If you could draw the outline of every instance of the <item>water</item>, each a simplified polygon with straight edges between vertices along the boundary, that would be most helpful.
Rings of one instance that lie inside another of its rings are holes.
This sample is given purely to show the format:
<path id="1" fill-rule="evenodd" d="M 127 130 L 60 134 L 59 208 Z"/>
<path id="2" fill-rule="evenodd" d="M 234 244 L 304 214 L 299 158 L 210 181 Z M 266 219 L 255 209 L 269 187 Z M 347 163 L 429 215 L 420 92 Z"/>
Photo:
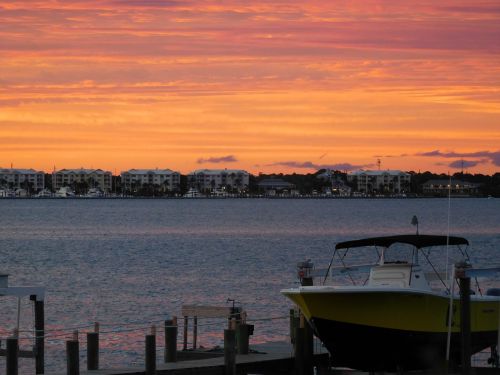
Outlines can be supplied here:
<path id="1" fill-rule="evenodd" d="M 205 200 L 157 200 L 0 200 L 0 254 L 2 261 L 1 271 L 10 274 L 9 285 L 40 285 L 46 287 L 46 328 L 53 337 L 47 343 L 47 368 L 64 369 L 64 342 L 73 327 L 89 325 L 96 321 L 102 322 L 104 332 L 131 329 L 125 332 L 111 332 L 102 335 L 102 365 L 107 367 L 128 365 L 142 362 L 144 333 L 151 322 L 160 322 L 167 315 L 180 315 L 181 304 L 225 305 L 227 298 L 237 299 L 248 312 L 249 318 L 286 316 L 290 305 L 279 293 L 280 289 L 294 285 L 296 262 L 310 257 L 316 265 L 328 264 L 335 242 L 368 236 L 414 233 L 415 229 L 410 223 L 413 215 L 418 215 L 421 234 L 445 234 L 447 230 L 448 203 L 447 199 L 389 200 L 267 200 L 263 199 Z M 500 199 L 453 199 L 451 206 L 451 234 L 464 236 L 471 241 L 471 255 L 476 265 L 500 265 L 498 254 L 500 242 Z M 256 322 L 254 342 L 286 339 L 288 321 L 283 319 L 270 322 Z M 4 338 L 15 324 L 17 300 L 2 296 L 2 313 L 0 317 L 0 336 Z M 201 327 L 200 345 L 210 346 L 222 343 L 222 323 L 216 326 Z M 31 302 L 22 300 L 21 329 L 32 329 Z M 28 370 L 33 367 L 33 360 L 22 360 Z M 32 341 L 25 339 L 22 346 L 29 347 Z"/>

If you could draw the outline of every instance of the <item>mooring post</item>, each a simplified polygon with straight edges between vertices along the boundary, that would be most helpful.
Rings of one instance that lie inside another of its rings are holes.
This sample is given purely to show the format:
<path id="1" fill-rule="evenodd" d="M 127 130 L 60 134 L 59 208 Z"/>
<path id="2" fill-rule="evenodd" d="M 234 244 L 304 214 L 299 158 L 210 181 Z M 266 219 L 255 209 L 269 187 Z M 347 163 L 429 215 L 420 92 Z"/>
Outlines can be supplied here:
<path id="1" fill-rule="evenodd" d="M 71 340 L 66 341 L 67 363 L 67 375 L 79 375 L 79 350 L 78 331 L 74 331 L 73 336 Z"/>
<path id="2" fill-rule="evenodd" d="M 94 326 L 94 332 L 87 332 L 87 370 L 98 370 L 99 366 L 99 324 L 97 321 Z"/>
<path id="3" fill-rule="evenodd" d="M 18 375 L 19 350 L 19 345 L 18 340 L 17 329 L 12 337 L 7 338 L 6 343 L 6 375 Z"/>
<path id="4" fill-rule="evenodd" d="M 188 331 L 188 316 L 184 316 L 183 339 L 183 349 L 184 351 L 187 350 Z"/>
<path id="5" fill-rule="evenodd" d="M 462 359 L 461 357 L 462 371 L 462 375 L 469 375 L 471 372 L 471 329 L 470 306 L 470 277 L 467 276 L 466 269 L 471 266 L 464 262 L 456 263 L 456 275 L 459 280 L 460 294 L 460 304 L 461 308 L 460 312 L 461 328 L 461 349 Z"/>
<path id="6" fill-rule="evenodd" d="M 177 321 L 177 317 L 174 316 L 171 320 L 165 320 L 165 342 L 164 361 L 165 363 L 170 362 L 177 362 L 177 336 L 178 332 Z"/>
<path id="7" fill-rule="evenodd" d="M 249 341 L 250 331 L 249 333 L 250 326 L 246 322 L 247 313 L 244 310 L 241 314 L 241 321 L 239 325 L 237 325 L 236 330 L 237 354 L 249 354 Z"/>
<path id="8" fill-rule="evenodd" d="M 295 326 L 295 311 L 294 309 L 290 309 L 289 314 L 289 318 L 290 340 L 291 343 L 294 344 Z"/>
<path id="9" fill-rule="evenodd" d="M 300 316 L 300 323 L 296 326 L 295 333 L 295 347 L 294 345 L 295 353 L 295 375 L 304 375 L 304 360 L 305 338 L 304 319 L 302 313 Z"/>
<path id="10" fill-rule="evenodd" d="M 314 337 L 312 328 L 308 322 L 302 314 L 304 322 L 304 370 L 305 374 L 309 375 L 313 375 L 313 368 L 314 346 Z"/>
<path id="11" fill-rule="evenodd" d="M 150 334 L 145 336 L 145 375 L 156 375 L 156 329 L 154 325 L 151 326 Z"/>
<path id="12" fill-rule="evenodd" d="M 196 349 L 197 347 L 197 337 L 198 321 L 198 317 L 196 316 L 194 316 L 193 321 L 193 349 Z"/>
<path id="13" fill-rule="evenodd" d="M 36 374 L 44 374 L 44 342 L 45 338 L 44 325 L 44 300 L 37 300 L 37 295 L 31 295 L 30 300 L 34 302 L 35 337 L 35 368 Z"/>
<path id="14" fill-rule="evenodd" d="M 231 318 L 231 324 L 229 328 L 224 330 L 224 375 L 236 375 L 236 333 L 235 335 L 236 320 Z"/>

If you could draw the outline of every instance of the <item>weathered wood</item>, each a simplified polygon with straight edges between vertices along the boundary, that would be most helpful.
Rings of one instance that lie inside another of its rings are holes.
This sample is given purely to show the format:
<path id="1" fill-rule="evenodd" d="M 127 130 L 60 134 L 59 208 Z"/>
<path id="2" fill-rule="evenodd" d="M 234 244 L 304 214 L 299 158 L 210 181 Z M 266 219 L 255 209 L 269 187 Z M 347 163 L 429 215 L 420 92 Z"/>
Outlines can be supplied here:
<path id="1" fill-rule="evenodd" d="M 300 323 L 296 325 L 295 332 L 295 342 L 294 346 L 295 360 L 295 375 L 305 375 L 304 368 L 304 364 L 305 342 L 305 335 L 304 320 L 302 315 L 299 319 Z"/>
<path id="2" fill-rule="evenodd" d="M 225 329 L 224 332 L 224 375 L 236 375 L 236 344 L 235 329 Z"/>
<path id="3" fill-rule="evenodd" d="M 19 352 L 18 337 L 9 337 L 6 341 L 6 375 L 18 375 L 18 366 Z"/>
<path id="4" fill-rule="evenodd" d="M 79 344 L 78 340 L 73 339 L 66 341 L 67 366 L 67 375 L 79 375 L 80 372 L 79 367 Z"/>
<path id="5" fill-rule="evenodd" d="M 35 360 L 35 368 L 36 374 L 44 374 L 44 343 L 45 339 L 44 320 L 44 301 L 42 300 L 40 301 L 36 299 L 36 295 L 34 295 L 29 298 L 34 301 L 34 313 L 36 338 L 35 339 L 35 351 L 36 355 Z"/>
<path id="6" fill-rule="evenodd" d="M 193 321 L 193 349 L 196 349 L 197 347 L 197 339 L 198 321 L 198 317 L 196 316 L 194 316 Z"/>
<path id="7" fill-rule="evenodd" d="M 183 335 L 183 350 L 187 350 L 188 332 L 188 326 L 189 320 L 188 316 L 184 316 L 184 320 Z"/>
<path id="8" fill-rule="evenodd" d="M 99 332 L 88 332 L 87 335 L 87 370 L 99 370 Z"/>
<path id="9" fill-rule="evenodd" d="M 312 375 L 313 373 L 313 369 L 314 347 L 314 336 L 312 328 L 307 320 L 304 323 L 304 370 L 305 374 Z"/>
<path id="10" fill-rule="evenodd" d="M 164 361 L 165 363 L 172 362 L 177 362 L 177 337 L 178 333 L 177 320 L 175 317 L 175 319 L 165 321 L 165 340 Z"/>
<path id="11" fill-rule="evenodd" d="M 156 335 L 150 334 L 151 335 L 146 335 L 145 340 L 145 375 L 156 375 Z"/>
<path id="12" fill-rule="evenodd" d="M 290 337 L 290 341 L 293 345 L 294 342 L 295 328 L 295 311 L 294 309 L 290 309 L 289 312 L 289 321 Z"/>
<path id="13" fill-rule="evenodd" d="M 240 354 L 248 354 L 249 352 L 249 325 L 244 323 L 242 323 L 237 326 L 236 331 L 237 353 Z"/>
<path id="14" fill-rule="evenodd" d="M 181 310 L 183 316 L 189 316 L 205 318 L 216 318 L 229 317 L 231 314 L 231 307 L 211 306 L 187 305 L 183 305 Z"/>

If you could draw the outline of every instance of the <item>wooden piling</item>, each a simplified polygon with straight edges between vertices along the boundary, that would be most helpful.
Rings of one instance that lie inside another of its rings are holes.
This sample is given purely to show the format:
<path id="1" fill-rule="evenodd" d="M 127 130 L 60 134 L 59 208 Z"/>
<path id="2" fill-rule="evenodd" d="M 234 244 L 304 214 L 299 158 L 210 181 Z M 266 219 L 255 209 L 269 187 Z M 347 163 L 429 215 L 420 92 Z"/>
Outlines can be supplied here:
<path id="1" fill-rule="evenodd" d="M 304 320 L 301 314 L 300 323 L 296 326 L 295 333 L 295 343 L 294 347 L 295 357 L 295 375 L 305 375 L 304 368 L 305 337 Z"/>
<path id="2" fill-rule="evenodd" d="M 177 318 L 173 316 L 173 319 L 165 321 L 165 340 L 164 361 L 165 363 L 170 362 L 177 362 L 177 337 L 178 331 L 177 322 Z"/>
<path id="3" fill-rule="evenodd" d="M 15 335 L 6 339 L 6 375 L 18 375 L 19 351 L 18 337 L 19 336 Z"/>
<path id="4" fill-rule="evenodd" d="M 183 339 L 183 350 L 187 350 L 188 330 L 188 320 L 189 322 L 188 316 L 184 316 Z"/>
<path id="5" fill-rule="evenodd" d="M 295 311 L 294 309 L 290 309 L 289 312 L 289 321 L 290 337 L 290 341 L 293 345 L 295 341 L 295 339 L 294 341 L 295 331 Z"/>
<path id="6" fill-rule="evenodd" d="M 44 374 L 44 342 L 45 338 L 44 323 L 44 300 L 37 300 L 37 295 L 31 295 L 29 300 L 32 300 L 34 304 L 35 336 L 35 370 L 36 374 Z"/>
<path id="7" fill-rule="evenodd" d="M 87 370 L 99 370 L 99 323 L 96 322 L 94 328 L 94 332 L 87 332 Z"/>
<path id="8" fill-rule="evenodd" d="M 156 375 L 156 330 L 154 324 L 151 328 L 150 334 L 145 336 L 145 375 Z"/>
<path id="9" fill-rule="evenodd" d="M 312 328 L 304 316 L 304 370 L 305 374 L 309 375 L 313 375 L 313 368 L 314 346 L 314 336 Z"/>
<path id="10" fill-rule="evenodd" d="M 197 347 L 197 337 L 198 321 L 198 317 L 196 316 L 194 316 L 193 321 L 193 349 L 196 349 Z"/>
<path id="11" fill-rule="evenodd" d="M 248 354 L 249 352 L 249 328 L 248 324 L 244 323 L 240 323 L 237 327 L 236 329 L 236 333 L 237 353 L 240 354 Z"/>
<path id="12" fill-rule="evenodd" d="M 79 370 L 79 350 L 78 331 L 74 331 L 73 336 L 71 340 L 66 341 L 67 365 L 67 375 L 79 375 L 80 371 Z"/>
<path id="13" fill-rule="evenodd" d="M 471 329 L 470 306 L 470 277 L 467 277 L 465 273 L 465 265 L 460 265 L 461 268 L 457 268 L 457 275 L 459 279 L 460 295 L 460 301 L 461 309 L 460 313 L 461 327 L 461 336 L 462 340 L 461 347 L 461 352 L 462 356 L 461 360 L 462 368 L 462 375 L 469 375 L 471 372 Z"/>
<path id="14" fill-rule="evenodd" d="M 235 330 L 233 324 L 231 324 L 230 328 L 224 330 L 224 375 L 236 375 L 236 339 Z"/>

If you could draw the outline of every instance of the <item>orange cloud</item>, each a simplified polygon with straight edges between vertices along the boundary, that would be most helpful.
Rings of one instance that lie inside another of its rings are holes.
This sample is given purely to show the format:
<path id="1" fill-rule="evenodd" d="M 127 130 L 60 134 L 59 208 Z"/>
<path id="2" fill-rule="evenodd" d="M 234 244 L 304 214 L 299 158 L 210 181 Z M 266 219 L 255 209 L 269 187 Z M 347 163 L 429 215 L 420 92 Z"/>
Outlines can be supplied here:
<path id="1" fill-rule="evenodd" d="M 480 150 L 494 151 L 500 140 L 500 45 L 500 9 L 494 1 L 467 2 L 463 1 L 404 3 L 396 1 L 357 1 L 346 4 L 311 1 L 244 2 L 240 1 L 81 0 L 21 1 L 5 0 L 0 6 L 0 165 L 14 164 L 50 170 L 54 164 L 64 168 L 91 164 L 107 169 L 158 166 L 188 171 L 197 167 L 196 161 L 209 155 L 237 155 L 238 166 L 256 172 L 340 164 L 372 165 L 374 155 L 410 155 L 406 157 L 384 159 L 383 164 L 387 168 L 444 170 L 439 158 L 415 155 L 429 149 L 458 149 L 471 153 Z M 489 159 L 470 168 L 491 174 L 499 168 Z M 319 164 L 316 156 L 326 154 Z M 293 160 L 295 164 L 278 164 Z"/>

